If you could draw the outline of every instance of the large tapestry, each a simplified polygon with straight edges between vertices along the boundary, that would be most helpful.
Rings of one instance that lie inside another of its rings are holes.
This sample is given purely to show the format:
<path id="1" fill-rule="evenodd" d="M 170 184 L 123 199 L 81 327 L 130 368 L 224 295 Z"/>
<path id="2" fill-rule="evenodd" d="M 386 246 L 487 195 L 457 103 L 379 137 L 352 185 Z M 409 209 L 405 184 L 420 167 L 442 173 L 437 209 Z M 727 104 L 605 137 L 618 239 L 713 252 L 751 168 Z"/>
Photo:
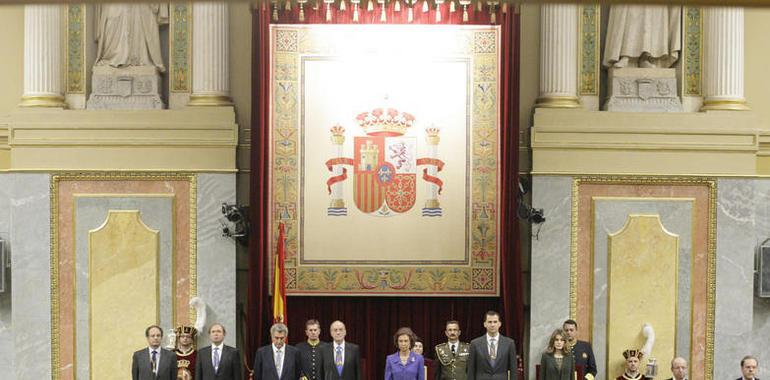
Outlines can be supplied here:
<path id="1" fill-rule="evenodd" d="M 279 223 L 286 225 L 285 264 L 287 294 L 494 296 L 499 294 L 499 187 L 499 27 L 489 26 L 321 25 L 272 25 L 271 30 L 271 77 L 270 216 L 272 250 L 277 249 Z"/>

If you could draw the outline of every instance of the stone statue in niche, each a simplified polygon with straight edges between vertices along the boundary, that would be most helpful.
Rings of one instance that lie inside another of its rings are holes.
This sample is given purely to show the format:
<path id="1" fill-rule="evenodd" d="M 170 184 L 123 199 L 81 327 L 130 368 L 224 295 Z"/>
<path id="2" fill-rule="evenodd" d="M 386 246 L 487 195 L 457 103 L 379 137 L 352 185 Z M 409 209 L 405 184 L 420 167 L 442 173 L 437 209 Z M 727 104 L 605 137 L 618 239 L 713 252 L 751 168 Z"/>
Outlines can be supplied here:
<path id="1" fill-rule="evenodd" d="M 161 76 L 166 70 L 162 57 L 159 27 L 168 23 L 169 17 L 168 4 L 136 3 L 112 3 L 96 5 L 94 22 L 97 45 L 96 60 L 93 67 L 93 91 L 86 106 L 92 109 L 135 109 L 164 108 L 163 102 L 160 97 Z"/>
<path id="2" fill-rule="evenodd" d="M 605 42 L 603 64 L 607 67 L 616 67 L 667 68 L 672 67 L 679 58 L 681 50 L 681 6 L 653 5 L 612 5 L 610 11 Z"/>
<path id="3" fill-rule="evenodd" d="M 609 96 L 604 108 L 609 111 L 634 112 L 682 112 L 682 105 L 677 93 L 676 73 L 673 67 L 679 59 L 681 50 L 681 7 L 662 5 L 611 5 L 604 50 L 603 65 L 609 68 L 608 77 L 608 92 Z"/>

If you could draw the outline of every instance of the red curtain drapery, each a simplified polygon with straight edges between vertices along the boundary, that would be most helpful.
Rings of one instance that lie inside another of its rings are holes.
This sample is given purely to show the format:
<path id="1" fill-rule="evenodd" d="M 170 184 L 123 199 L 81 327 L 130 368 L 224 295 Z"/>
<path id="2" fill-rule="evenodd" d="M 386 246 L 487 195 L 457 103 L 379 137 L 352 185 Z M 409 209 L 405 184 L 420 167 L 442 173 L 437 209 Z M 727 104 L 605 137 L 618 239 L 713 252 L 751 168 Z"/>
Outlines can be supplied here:
<path id="1" fill-rule="evenodd" d="M 361 345 L 364 379 L 383 378 L 385 355 L 396 351 L 391 337 L 398 327 L 409 326 L 426 342 L 426 356 L 432 357 L 432 346 L 444 340 L 444 321 L 451 319 L 460 321 L 465 342 L 483 333 L 482 317 L 487 310 L 496 310 L 502 313 L 504 334 L 516 339 L 519 356 L 523 356 L 524 318 L 522 268 L 519 240 L 519 226 L 516 215 L 518 184 L 519 56 L 519 16 L 510 5 L 506 12 L 496 9 L 495 20 L 501 27 L 500 115 L 501 227 L 500 234 L 501 296 L 477 298 L 409 297 L 325 297 L 289 296 L 286 313 L 289 317 L 290 344 L 304 340 L 304 321 L 313 317 L 321 322 L 324 340 L 330 340 L 327 327 L 337 318 L 347 324 L 348 340 Z M 326 24 L 326 10 L 322 1 L 316 10 L 308 3 L 304 8 L 304 22 L 299 22 L 299 9 L 295 3 L 289 12 L 280 6 L 277 21 L 272 19 L 274 11 L 270 3 L 262 2 L 255 7 L 253 17 L 252 77 L 251 176 L 250 210 L 253 229 L 249 241 L 248 291 L 246 313 L 247 324 L 245 353 L 250 367 L 256 348 L 268 343 L 268 330 L 270 323 L 267 266 L 270 249 L 268 240 L 269 132 L 270 79 L 269 74 L 270 59 L 269 24 Z M 407 10 L 403 1 L 401 11 L 396 12 L 391 1 L 386 9 L 387 22 L 380 22 L 381 6 L 375 2 L 374 11 L 367 11 L 364 5 L 359 10 L 359 24 L 406 24 Z M 421 1 L 414 9 L 414 24 L 462 24 L 462 7 L 458 6 L 456 12 L 450 12 L 446 3 L 441 6 L 442 22 L 436 22 L 434 6 L 427 12 L 422 12 Z M 469 24 L 491 24 L 489 7 L 478 11 L 474 5 L 468 8 Z M 352 5 L 348 2 L 345 12 L 333 7 L 331 23 L 352 23 Z"/>

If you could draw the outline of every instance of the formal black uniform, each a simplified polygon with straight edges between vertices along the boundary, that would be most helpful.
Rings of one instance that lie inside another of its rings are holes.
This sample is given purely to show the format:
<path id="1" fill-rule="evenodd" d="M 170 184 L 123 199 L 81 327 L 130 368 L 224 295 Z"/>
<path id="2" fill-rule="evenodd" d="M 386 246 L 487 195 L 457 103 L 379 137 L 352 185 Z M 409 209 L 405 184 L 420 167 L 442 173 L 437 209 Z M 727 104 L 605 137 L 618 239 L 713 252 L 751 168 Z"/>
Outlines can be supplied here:
<path id="1" fill-rule="evenodd" d="M 440 367 L 435 372 L 435 380 L 466 380 L 467 376 L 467 361 L 469 353 L 469 344 L 457 341 L 454 353 L 448 342 L 443 343 L 435 346 L 436 359 Z"/>
<path id="2" fill-rule="evenodd" d="M 323 373 L 323 362 L 321 353 L 323 348 L 329 344 L 325 342 L 319 341 L 314 345 L 310 344 L 306 340 L 294 346 L 300 351 L 301 368 L 304 375 L 308 380 L 321 380 L 324 378 Z"/>
<path id="3" fill-rule="evenodd" d="M 593 380 L 597 373 L 597 366 L 591 344 L 585 341 L 577 340 L 572 347 L 572 351 L 576 366 L 582 366 L 584 375 L 589 380 Z"/>
<path id="4" fill-rule="evenodd" d="M 436 346 L 436 361 L 438 361 L 440 367 L 436 371 L 436 376 L 435 380 L 464 380 L 468 378 L 468 373 L 466 372 L 468 365 L 468 350 L 470 344 L 458 341 L 453 352 L 448 342 L 440 344 Z"/>

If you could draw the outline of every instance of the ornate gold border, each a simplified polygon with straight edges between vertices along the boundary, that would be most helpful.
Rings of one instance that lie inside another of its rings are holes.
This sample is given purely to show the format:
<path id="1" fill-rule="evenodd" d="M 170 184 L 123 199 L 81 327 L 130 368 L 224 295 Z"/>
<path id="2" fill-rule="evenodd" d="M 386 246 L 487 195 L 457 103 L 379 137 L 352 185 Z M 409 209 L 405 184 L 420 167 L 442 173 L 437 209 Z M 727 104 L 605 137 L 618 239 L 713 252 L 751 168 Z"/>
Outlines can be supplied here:
<path id="1" fill-rule="evenodd" d="M 65 181 L 189 181 L 189 237 L 190 241 L 189 252 L 189 272 L 190 283 L 189 298 L 197 296 L 197 174 L 166 172 L 133 172 L 109 171 L 107 172 L 63 172 L 51 175 L 49 187 L 50 207 L 49 227 L 50 231 L 50 269 L 51 325 L 51 380 L 59 380 L 61 363 L 60 352 L 61 344 L 59 340 L 60 332 L 60 301 L 58 293 L 59 285 L 59 269 L 58 222 L 59 212 L 58 208 L 59 182 Z M 195 311 L 191 308 L 188 314 L 192 321 L 195 317 Z"/>
<path id="2" fill-rule="evenodd" d="M 86 8 L 85 3 L 70 4 L 66 10 L 67 19 L 66 28 L 66 58 L 65 62 L 66 84 L 66 93 L 73 94 L 85 94 L 86 90 L 86 84 L 85 82 L 87 77 L 85 60 L 86 32 Z M 78 74 L 79 78 L 72 76 Z"/>
<path id="3" fill-rule="evenodd" d="M 414 296 L 494 296 L 500 293 L 499 270 L 499 195 L 494 184 L 499 182 L 499 166 L 488 164 L 496 176 L 486 187 L 476 184 L 482 176 L 472 176 L 471 192 L 471 207 L 476 204 L 496 210 L 494 221 L 485 222 L 469 213 L 471 252 L 469 256 L 470 266 L 431 266 L 430 270 L 388 263 L 377 264 L 343 265 L 298 265 L 299 258 L 292 255 L 299 252 L 297 234 L 300 219 L 297 215 L 301 205 L 301 195 L 296 187 L 302 177 L 296 164 L 302 148 L 298 136 L 301 125 L 299 108 L 302 100 L 300 68 L 302 54 L 333 55 L 325 45 L 315 46 L 306 26 L 284 25 L 271 25 L 271 32 L 271 95 L 272 113 L 270 165 L 270 194 L 271 216 L 268 238 L 271 253 L 276 250 L 278 222 L 284 222 L 288 226 L 286 267 L 287 291 L 289 295 L 359 295 L 386 296 L 396 294 Z M 481 143 L 496 147 L 499 139 L 498 113 L 483 106 L 490 102 L 496 111 L 497 104 L 493 101 L 500 91 L 498 82 L 500 27 L 465 26 L 456 31 L 464 38 L 463 43 L 453 47 L 448 57 L 471 57 L 471 72 L 468 77 L 473 87 L 483 85 L 481 90 L 471 92 L 469 111 L 472 115 L 470 155 L 485 158 L 471 161 L 469 171 L 478 172 L 477 166 L 487 165 L 485 160 L 497 157 L 499 149 L 487 150 Z M 379 280 L 382 272 L 384 280 L 400 286 L 398 290 L 387 288 L 368 289 L 356 283 L 356 274 L 368 281 Z M 488 223 L 495 236 L 481 239 L 476 236 L 492 232 L 479 232 L 481 223 Z M 494 241 L 494 257 L 481 247 L 482 241 Z M 457 283 L 462 285 L 443 286 L 439 289 L 423 284 Z M 354 284 L 349 287 L 341 281 Z M 576 97 L 573 104 L 579 104 Z M 322 283 L 330 286 L 317 286 Z"/>
<path id="4" fill-rule="evenodd" d="M 188 1 L 181 2 L 173 2 L 169 4 L 169 59 L 170 63 L 169 76 L 169 93 L 191 93 L 191 70 L 192 64 L 191 57 L 192 43 L 191 39 L 192 33 L 192 3 Z M 178 32 L 181 42 L 176 37 Z M 177 74 L 181 76 L 181 78 L 177 78 Z"/>
<path id="5" fill-rule="evenodd" d="M 713 380 L 714 339 L 716 279 L 716 233 L 717 179 L 713 177 L 692 176 L 694 177 L 678 176 L 574 176 L 572 185 L 571 234 L 570 257 L 570 318 L 576 318 L 577 308 L 577 271 L 579 200 L 579 192 L 581 184 L 630 185 L 658 185 L 681 186 L 704 185 L 709 188 L 708 203 L 707 276 L 707 298 L 705 336 L 705 355 L 704 380 Z"/>
<path id="6" fill-rule="evenodd" d="M 579 63 L 579 75 L 578 79 L 580 95 L 599 95 L 600 61 L 599 63 L 600 51 L 600 44 L 601 6 L 598 4 L 580 4 L 578 14 L 580 19 L 579 26 L 579 42 L 580 46 Z"/>
<path id="7" fill-rule="evenodd" d="M 684 6 L 682 11 L 684 26 L 683 50 L 682 57 L 684 60 L 682 67 L 683 88 L 682 91 L 684 96 L 702 96 L 703 51 L 703 16 L 702 9 L 697 6 Z"/>

